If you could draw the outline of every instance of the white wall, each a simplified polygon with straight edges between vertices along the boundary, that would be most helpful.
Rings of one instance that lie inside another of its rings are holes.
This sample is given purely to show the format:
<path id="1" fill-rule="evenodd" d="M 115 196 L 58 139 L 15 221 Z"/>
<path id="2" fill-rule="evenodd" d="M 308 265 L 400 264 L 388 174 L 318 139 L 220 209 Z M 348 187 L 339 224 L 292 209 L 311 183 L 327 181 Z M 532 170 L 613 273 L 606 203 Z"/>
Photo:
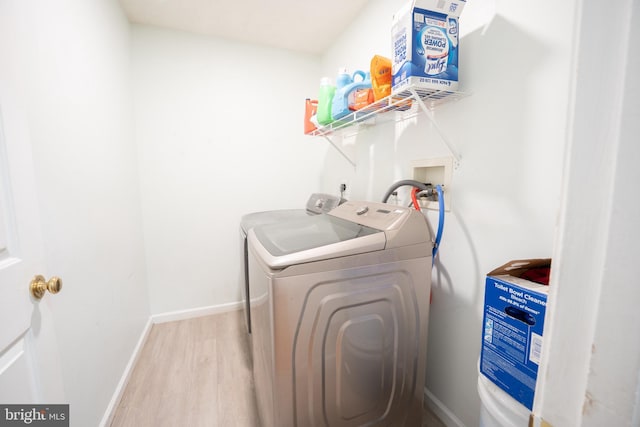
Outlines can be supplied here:
<path id="1" fill-rule="evenodd" d="M 404 2 L 373 0 L 321 61 L 315 57 L 145 27 L 134 27 L 132 48 L 129 25 L 115 2 L 58 1 L 54 3 L 8 1 L 18 29 L 15 52 L 29 89 L 27 99 L 44 237 L 47 275 L 61 275 L 66 285 L 53 304 L 67 396 L 71 404 L 74 425 L 97 425 L 150 312 L 155 313 L 239 301 L 238 220 L 243 213 L 259 210 L 301 207 L 311 191 L 335 192 L 339 183 L 347 181 L 349 198 L 378 200 L 393 181 L 409 177 L 411 160 L 448 155 L 446 147 L 425 117 L 380 125 L 346 141 L 358 167 L 352 168 L 320 139 L 301 136 L 303 98 L 316 95 L 320 75 L 334 75 L 339 65 L 365 69 L 374 53 L 389 55 L 389 28 L 392 15 Z M 448 422 L 477 426 L 476 363 L 479 351 L 484 273 L 510 259 L 550 256 L 558 205 L 567 112 L 574 2 L 489 1 L 468 3 L 461 21 L 461 82 L 470 97 L 436 111 L 438 122 L 462 154 L 461 167 L 453 173 L 452 203 L 434 276 L 427 379 L 428 390 L 452 415 Z M 622 133 L 626 144 L 615 154 L 623 168 L 610 179 L 617 184 L 634 182 L 631 139 L 636 132 L 630 114 Z M 633 242 L 625 242 L 622 211 L 612 211 L 611 254 L 631 253 Z M 590 419 L 594 422 L 618 409 L 607 399 L 606 388 L 592 374 L 588 388 L 601 396 Z M 594 368 L 618 359 L 610 352 L 594 358 Z M 567 416 L 557 405 L 542 408 L 550 418 Z M 629 213 L 638 207 L 623 196 L 633 188 L 616 193 Z M 607 346 L 607 330 L 601 329 L 595 337 Z M 628 387 L 637 386 L 637 377 L 630 376 Z M 616 260 L 610 257 L 608 267 L 619 268 Z M 630 79 L 626 88 L 638 91 Z M 150 285 L 147 296 L 145 264 Z M 638 360 L 624 359 L 630 367 Z"/>
<path id="2" fill-rule="evenodd" d="M 640 236 L 640 201 L 637 196 L 637 185 L 640 180 L 638 134 L 640 130 L 640 84 L 637 77 L 640 72 L 640 11 L 635 0 L 622 0 L 614 4 L 583 1 L 578 9 L 579 23 L 576 44 L 572 116 L 569 128 L 569 149 L 567 153 L 559 236 L 555 251 L 560 266 L 552 274 L 553 287 L 549 298 L 553 303 L 547 312 L 543 358 L 540 368 L 534 414 L 554 426 L 640 426 L 640 337 L 637 332 L 640 316 L 637 306 L 640 295 L 634 265 L 637 261 Z M 603 49 L 612 57 L 607 74 L 599 71 Z M 615 26 L 600 27 L 600 22 L 616 22 Z"/>
<path id="3" fill-rule="evenodd" d="M 134 135 L 130 80 L 129 25 L 116 2 L 69 0 L 31 2 L 2 0 L 16 29 L 13 52 L 1 52 L 16 56 L 15 67 L 19 69 L 26 91 L 25 95 L 31 137 L 43 233 L 46 272 L 32 272 L 60 276 L 64 283 L 63 291 L 48 301 L 54 314 L 67 401 L 71 406 L 72 424 L 78 426 L 98 425 L 149 315 L 145 273 L 138 174 Z"/>
<path id="4" fill-rule="evenodd" d="M 240 272 L 239 222 L 242 215 L 250 212 L 286 208 L 303 208 L 310 193 L 319 191 L 320 170 L 326 151 L 326 142 L 302 135 L 305 97 L 314 97 L 319 81 L 319 61 L 318 57 L 150 27 L 133 26 L 133 68 L 136 132 L 139 153 L 147 269 L 152 314 L 241 301 Z M 325 190 L 336 194 L 338 186 Z"/>
<path id="5" fill-rule="evenodd" d="M 547 0 L 534 3 L 523 1 L 469 2 L 461 18 L 460 78 L 461 90 L 472 93 L 470 97 L 442 107 L 435 112 L 438 123 L 462 155 L 461 167 L 454 171 L 451 195 L 452 211 L 448 213 L 438 262 L 434 270 L 427 368 L 427 388 L 441 408 L 449 425 L 462 424 L 470 427 L 478 424 L 479 404 L 476 387 L 485 273 L 509 260 L 551 256 L 560 197 L 559 193 L 568 105 L 570 59 L 573 31 L 573 2 L 556 3 Z M 397 180 L 411 178 L 411 160 L 449 156 L 446 146 L 425 117 L 383 124 L 345 140 L 346 150 L 354 156 L 358 167 L 353 168 L 332 150 L 326 155 L 323 182 L 327 189 L 346 179 L 349 183 L 348 196 L 352 199 L 380 200 L 387 188 Z M 373 0 L 339 41 L 323 58 L 323 73 L 334 76 L 339 66 L 366 69 L 373 54 L 390 55 L 390 26 L 392 14 L 405 2 Z M 436 226 L 436 215 L 429 213 L 432 224 Z"/>

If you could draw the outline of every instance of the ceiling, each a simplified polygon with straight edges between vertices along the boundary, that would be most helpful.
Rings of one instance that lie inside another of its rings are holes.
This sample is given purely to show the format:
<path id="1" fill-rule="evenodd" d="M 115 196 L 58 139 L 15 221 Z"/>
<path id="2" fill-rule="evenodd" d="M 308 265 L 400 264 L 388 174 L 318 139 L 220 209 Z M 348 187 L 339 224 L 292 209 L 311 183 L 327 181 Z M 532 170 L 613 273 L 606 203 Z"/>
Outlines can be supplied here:
<path id="1" fill-rule="evenodd" d="M 119 0 L 131 22 L 219 37 L 245 42 L 315 54 L 322 53 L 331 45 L 365 5 L 368 0 L 237 0 L 233 1 L 213 0 Z"/>

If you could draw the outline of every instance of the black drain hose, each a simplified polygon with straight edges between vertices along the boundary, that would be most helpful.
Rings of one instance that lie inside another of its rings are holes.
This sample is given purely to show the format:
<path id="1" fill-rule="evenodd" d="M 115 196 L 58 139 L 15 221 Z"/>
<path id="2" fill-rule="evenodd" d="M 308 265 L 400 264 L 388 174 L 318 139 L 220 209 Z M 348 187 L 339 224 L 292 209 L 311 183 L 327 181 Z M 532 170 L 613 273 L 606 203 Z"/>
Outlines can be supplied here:
<path id="1" fill-rule="evenodd" d="M 437 184 L 436 189 L 438 197 L 439 209 L 439 220 L 437 233 L 432 252 L 432 262 L 433 262 L 438 251 L 444 226 L 444 201 L 443 190 L 441 186 Z M 405 186 L 411 186 L 430 193 L 429 195 L 433 194 L 434 190 L 432 184 L 425 184 L 415 180 L 401 180 L 392 185 L 384 196 L 382 202 L 386 203 L 391 194 L 400 187 Z M 414 206 L 419 210 L 419 207 Z"/>
<path id="2" fill-rule="evenodd" d="M 400 187 L 405 186 L 410 186 L 418 188 L 423 191 L 433 191 L 433 187 L 431 186 L 415 180 L 402 180 L 393 184 L 386 193 L 383 198 L 382 203 L 386 203 L 392 193 Z"/>

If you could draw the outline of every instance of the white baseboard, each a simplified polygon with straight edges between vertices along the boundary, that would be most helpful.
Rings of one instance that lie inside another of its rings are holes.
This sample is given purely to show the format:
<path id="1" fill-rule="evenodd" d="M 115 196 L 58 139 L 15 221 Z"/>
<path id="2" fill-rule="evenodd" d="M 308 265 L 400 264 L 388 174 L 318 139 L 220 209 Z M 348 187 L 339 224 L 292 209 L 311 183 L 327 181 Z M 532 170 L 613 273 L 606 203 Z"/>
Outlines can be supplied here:
<path id="1" fill-rule="evenodd" d="M 426 406 L 448 427 L 466 427 L 463 422 L 458 419 L 450 410 L 425 387 L 424 392 L 424 401 Z"/>
<path id="2" fill-rule="evenodd" d="M 157 314 L 150 316 L 141 335 L 125 368 L 122 376 L 106 409 L 102 419 L 99 425 L 101 427 L 109 427 L 115 414 L 115 410 L 120 402 L 128 381 L 151 330 L 152 326 L 156 324 L 199 317 L 214 314 L 232 311 L 241 309 L 243 305 L 242 301 L 224 304 L 204 307 Z"/>
<path id="3" fill-rule="evenodd" d="M 155 324 L 163 323 L 173 321 L 193 318 L 237 310 L 241 309 L 243 305 L 242 301 L 203 307 L 191 309 L 155 314 L 151 316 L 151 321 Z"/>
<path id="4" fill-rule="evenodd" d="M 101 427 L 109 427 L 115 414 L 115 409 L 119 404 L 128 381 L 138 358 L 151 330 L 152 324 L 151 317 L 147 322 L 128 362 L 122 376 L 106 409 L 102 419 L 99 425 Z"/>

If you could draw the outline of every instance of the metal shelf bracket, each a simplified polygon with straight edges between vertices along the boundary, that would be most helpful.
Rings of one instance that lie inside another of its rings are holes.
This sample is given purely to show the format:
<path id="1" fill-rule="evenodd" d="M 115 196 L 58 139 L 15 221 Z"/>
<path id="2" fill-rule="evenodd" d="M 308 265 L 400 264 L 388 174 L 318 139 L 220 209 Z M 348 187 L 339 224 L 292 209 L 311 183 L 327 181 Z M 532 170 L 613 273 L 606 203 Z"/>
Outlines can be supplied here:
<path id="1" fill-rule="evenodd" d="M 332 140 L 331 135 L 342 134 L 347 128 L 351 128 L 355 125 L 369 124 L 377 118 L 392 112 L 407 112 L 412 109 L 415 102 L 430 121 L 438 134 L 444 142 L 454 158 L 454 169 L 460 168 L 461 155 L 443 130 L 438 124 L 433 113 L 434 108 L 438 105 L 461 99 L 469 95 L 461 92 L 419 88 L 412 85 L 400 91 L 378 101 L 358 111 L 353 112 L 342 118 L 328 125 L 317 129 L 308 135 L 315 136 L 321 136 L 329 142 L 342 156 L 345 160 L 355 168 L 357 164 Z"/>

